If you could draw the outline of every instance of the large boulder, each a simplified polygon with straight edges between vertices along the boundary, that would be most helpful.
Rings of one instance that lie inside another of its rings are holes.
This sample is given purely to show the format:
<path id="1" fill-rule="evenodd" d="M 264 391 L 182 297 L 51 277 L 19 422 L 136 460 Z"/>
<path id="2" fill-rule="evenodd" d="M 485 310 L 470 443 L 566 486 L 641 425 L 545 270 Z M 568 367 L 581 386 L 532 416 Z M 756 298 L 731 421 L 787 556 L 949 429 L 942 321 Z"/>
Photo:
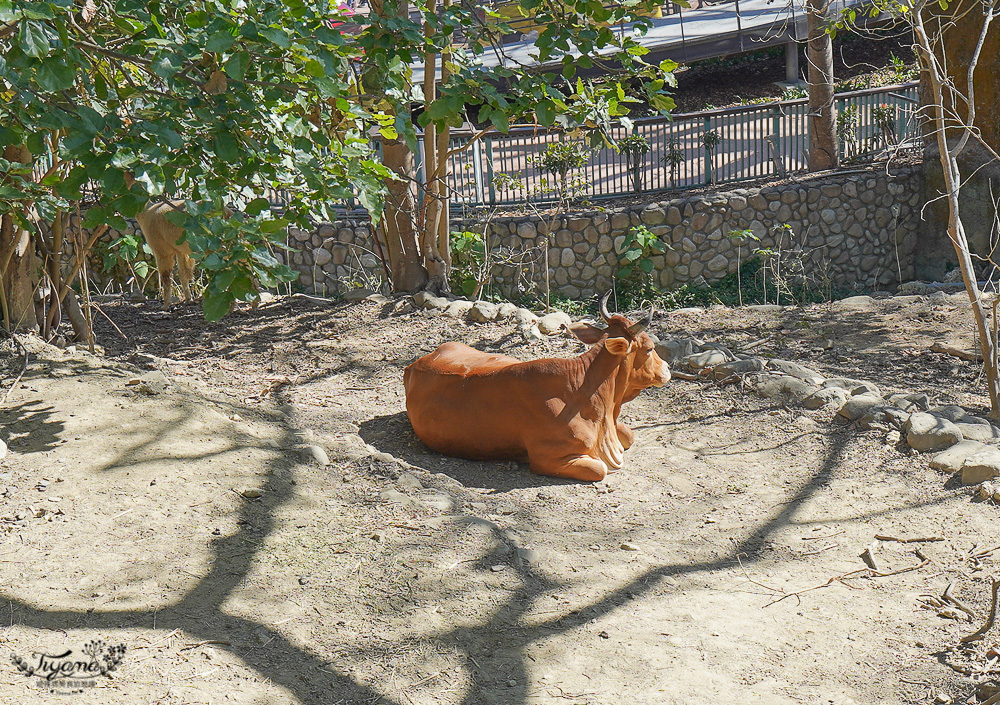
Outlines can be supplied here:
<path id="1" fill-rule="evenodd" d="M 565 312 L 559 311 L 554 311 L 541 317 L 538 321 L 538 328 L 541 333 L 548 335 L 556 334 L 560 332 L 572 323 L 572 319 Z"/>
<path id="2" fill-rule="evenodd" d="M 736 360 L 717 365 L 713 368 L 712 372 L 713 376 L 716 380 L 723 381 L 737 377 L 741 377 L 763 371 L 765 367 L 765 361 L 759 358 L 749 358 L 751 359 Z"/>
<path id="3" fill-rule="evenodd" d="M 987 448 L 984 444 L 973 440 L 964 440 L 935 455 L 930 462 L 930 467 L 936 469 L 952 473 L 957 472 L 961 470 L 967 458 Z"/>
<path id="4" fill-rule="evenodd" d="M 695 372 L 699 371 L 706 368 L 711 368 L 729 362 L 734 358 L 725 351 L 720 349 L 710 349 L 705 351 L 686 356 L 676 360 L 676 364 L 687 368 Z"/>
<path id="5" fill-rule="evenodd" d="M 925 412 L 919 412 L 911 414 L 904 427 L 907 437 L 908 444 L 917 451 L 924 452 L 940 450 L 950 447 L 963 440 L 962 432 L 954 423 L 942 417 Z"/>
<path id="6" fill-rule="evenodd" d="M 835 409 L 839 411 L 847 401 L 849 394 L 846 390 L 836 387 L 821 388 L 802 401 L 802 406 L 808 409 Z"/>
<path id="7" fill-rule="evenodd" d="M 824 383 L 825 377 L 816 371 L 793 362 L 777 359 L 773 359 L 768 362 L 768 369 L 776 371 L 805 381 L 811 384 L 818 385 Z"/>
<path id="8" fill-rule="evenodd" d="M 856 421 L 873 409 L 882 407 L 885 404 L 881 397 L 870 394 L 861 394 L 850 397 L 837 413 L 851 421 Z M 841 387 L 827 387 L 827 389 L 839 389 L 846 394 L 849 392 Z"/>
<path id="9" fill-rule="evenodd" d="M 497 317 L 499 307 L 493 303 L 485 301 L 476 301 L 473 305 L 469 312 L 469 316 L 470 320 L 483 323 L 495 320 Z"/>
<path id="10" fill-rule="evenodd" d="M 755 390 L 764 397 L 788 404 L 799 404 L 804 400 L 819 391 L 819 387 L 799 378 L 783 375 L 769 375 L 763 376 L 755 382 Z"/>

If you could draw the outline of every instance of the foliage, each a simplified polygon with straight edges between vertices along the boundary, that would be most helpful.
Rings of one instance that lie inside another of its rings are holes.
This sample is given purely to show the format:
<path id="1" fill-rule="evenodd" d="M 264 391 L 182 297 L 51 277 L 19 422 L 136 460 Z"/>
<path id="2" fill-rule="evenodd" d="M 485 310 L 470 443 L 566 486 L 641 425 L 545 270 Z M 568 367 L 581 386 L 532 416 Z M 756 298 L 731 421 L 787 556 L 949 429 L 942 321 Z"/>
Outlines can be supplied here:
<path id="1" fill-rule="evenodd" d="M 619 294 L 630 301 L 656 297 L 661 294 L 655 280 L 655 267 L 652 257 L 656 255 L 662 255 L 670 246 L 644 226 L 640 225 L 631 228 L 617 248 L 617 252 L 620 266 L 616 274 Z"/>
<path id="2" fill-rule="evenodd" d="M 651 146 L 648 140 L 644 136 L 637 134 L 631 134 L 616 141 L 616 149 L 625 156 L 628 176 L 636 193 L 642 192 L 642 168 L 645 162 L 646 156 L 650 150 Z"/>
<path id="3" fill-rule="evenodd" d="M 462 292 L 465 297 L 472 297 L 480 287 L 482 273 L 486 259 L 485 243 L 482 234 L 470 231 L 453 231 L 450 238 L 450 242 L 453 259 L 450 281 L 453 290 Z"/>
<path id="4" fill-rule="evenodd" d="M 366 132 L 381 117 L 360 107 L 345 79 L 362 52 L 329 27 L 329 15 L 301 2 L 247 4 L 238 0 L 186 4 L 119 0 L 113 4 L 0 0 L 0 146 L 27 146 L 33 156 L 25 170 L 1 164 L 0 210 L 30 232 L 29 203 L 46 220 L 69 210 L 87 194 L 95 204 L 87 212 L 83 228 L 106 224 L 119 230 L 153 198 L 176 194 L 190 198 L 185 210 L 169 217 L 184 228 L 195 257 L 210 276 L 205 302 L 206 316 L 218 319 L 234 300 L 253 298 L 253 279 L 267 287 L 294 278 L 294 272 L 273 257 L 288 224 L 306 225 L 309 214 L 327 215 L 327 208 L 354 195 L 377 216 L 384 170 L 375 160 Z M 266 194 L 279 187 L 286 196 L 280 219 L 271 211 Z M 222 219 L 225 199 L 241 213 L 232 219 Z M 40 182 L 31 177 L 32 169 L 46 174 Z"/>
<path id="5" fill-rule="evenodd" d="M 717 131 L 711 130 L 703 133 L 701 137 L 701 142 L 704 149 L 708 152 L 713 152 L 718 146 L 721 140 L 721 137 Z"/>
<path id="6" fill-rule="evenodd" d="M 795 100 L 809 97 L 808 96 L 808 90 L 801 86 L 789 86 L 784 88 L 782 92 L 781 100 Z"/>
<path id="7" fill-rule="evenodd" d="M 543 179 L 540 190 L 541 194 L 553 194 L 561 205 L 583 194 L 586 190 L 587 180 L 576 172 L 587 164 L 593 150 L 578 141 L 559 141 L 547 145 L 540 153 L 529 158 L 529 163 L 545 174 L 550 174 L 555 177 L 555 184 L 550 183 L 547 179 Z"/>
<path id="8" fill-rule="evenodd" d="M 670 175 L 670 180 L 671 188 L 675 187 L 677 173 L 679 169 L 686 161 L 686 156 L 678 140 L 672 140 L 667 144 L 665 153 L 661 160 L 668 168 Z"/>

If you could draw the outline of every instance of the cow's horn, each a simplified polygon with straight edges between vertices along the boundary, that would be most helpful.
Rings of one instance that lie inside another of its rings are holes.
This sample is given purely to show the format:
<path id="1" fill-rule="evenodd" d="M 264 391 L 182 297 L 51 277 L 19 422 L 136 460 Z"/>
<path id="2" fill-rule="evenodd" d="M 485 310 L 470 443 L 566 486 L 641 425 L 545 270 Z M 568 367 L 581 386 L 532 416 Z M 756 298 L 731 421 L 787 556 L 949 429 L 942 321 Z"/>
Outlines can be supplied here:
<path id="1" fill-rule="evenodd" d="M 651 324 L 655 310 L 655 306 L 651 306 L 647 319 L 643 322 L 636 323 L 629 327 L 628 332 L 633 335 L 637 335 L 642 332 Z"/>
<path id="2" fill-rule="evenodd" d="M 608 290 L 604 295 L 601 300 L 600 305 L 600 312 L 603 319 L 606 323 L 610 323 L 611 314 L 609 312 L 607 308 L 607 303 L 611 295 L 613 290 Z"/>

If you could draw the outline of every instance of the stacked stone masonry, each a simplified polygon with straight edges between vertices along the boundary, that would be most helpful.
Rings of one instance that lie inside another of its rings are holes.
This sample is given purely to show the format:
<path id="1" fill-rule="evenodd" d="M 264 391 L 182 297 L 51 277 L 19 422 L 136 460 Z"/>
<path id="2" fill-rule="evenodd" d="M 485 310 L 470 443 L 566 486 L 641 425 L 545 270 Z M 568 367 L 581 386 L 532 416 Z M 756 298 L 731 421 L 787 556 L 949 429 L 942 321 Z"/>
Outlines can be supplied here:
<path id="1" fill-rule="evenodd" d="M 920 223 L 921 175 L 917 167 L 904 167 L 887 174 L 883 172 L 838 175 L 773 186 L 690 196 L 625 208 L 576 212 L 554 219 L 547 258 L 553 291 L 570 299 L 589 296 L 608 289 L 619 266 L 616 253 L 629 229 L 643 224 L 669 246 L 665 253 L 653 257 L 656 281 L 665 290 L 689 283 L 710 283 L 732 273 L 754 248 L 780 249 L 804 262 L 807 274 L 845 290 L 883 290 L 913 278 L 913 261 Z M 289 236 L 288 263 L 300 272 L 303 290 L 324 295 L 372 283 L 380 277 L 380 266 L 369 221 L 350 220 L 318 226 L 313 232 L 293 230 Z M 496 217 L 489 222 L 489 247 L 508 256 L 523 253 L 517 266 L 497 266 L 494 273 L 498 292 L 512 298 L 543 282 L 542 259 L 550 217 L 532 215 Z M 482 230 L 481 221 L 453 221 L 453 229 Z M 749 229 L 759 241 L 738 242 L 730 233 Z"/>

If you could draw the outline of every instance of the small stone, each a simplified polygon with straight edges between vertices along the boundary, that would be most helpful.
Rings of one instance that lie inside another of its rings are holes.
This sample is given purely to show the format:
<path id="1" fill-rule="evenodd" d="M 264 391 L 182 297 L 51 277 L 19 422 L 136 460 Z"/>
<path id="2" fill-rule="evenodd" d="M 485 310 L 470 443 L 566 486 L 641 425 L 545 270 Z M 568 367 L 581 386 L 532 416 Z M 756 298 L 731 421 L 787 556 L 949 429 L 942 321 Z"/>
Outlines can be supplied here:
<path id="1" fill-rule="evenodd" d="M 412 500 L 406 495 L 393 488 L 385 488 L 380 493 L 380 497 L 387 502 L 406 505 L 412 504 Z M 347 479 L 345 475 L 345 482 Z"/>
<path id="2" fill-rule="evenodd" d="M 733 357 L 722 350 L 712 349 L 686 356 L 677 360 L 677 364 L 681 366 L 685 366 L 694 371 L 698 371 L 702 369 L 709 368 L 731 361 Z"/>
<path id="3" fill-rule="evenodd" d="M 376 293 L 376 292 L 366 288 L 360 288 L 351 290 L 343 294 L 343 299 L 348 302 L 356 303 L 364 300 L 368 297 Z"/>
<path id="4" fill-rule="evenodd" d="M 450 303 L 448 299 L 444 297 L 429 297 L 423 304 L 423 308 L 430 310 L 435 310 L 446 309 Z"/>
<path id="5" fill-rule="evenodd" d="M 450 302 L 443 312 L 443 315 L 454 318 L 462 318 L 472 309 L 473 303 L 462 299 Z"/>
<path id="6" fill-rule="evenodd" d="M 498 320 L 505 320 L 510 318 L 518 311 L 518 307 L 516 305 L 509 302 L 505 302 L 499 305 L 496 318 Z"/>
<path id="7" fill-rule="evenodd" d="M 801 379 L 812 384 L 820 385 L 825 381 L 825 377 L 816 371 L 796 363 L 778 359 L 774 359 L 769 361 L 767 366 L 769 370 L 775 370 L 784 374 Z"/>
<path id="8" fill-rule="evenodd" d="M 424 307 L 427 301 L 435 297 L 428 291 L 419 291 L 412 296 L 413 303 L 419 307 Z"/>
<path id="9" fill-rule="evenodd" d="M 850 397 L 838 412 L 838 414 L 852 421 L 856 421 L 873 408 L 881 406 L 884 402 L 881 398 L 873 395 L 865 394 Z"/>
<path id="10" fill-rule="evenodd" d="M 315 444 L 305 444 L 300 447 L 300 450 L 305 457 L 314 461 L 321 466 L 328 466 L 330 462 L 327 452 L 321 447 Z"/>
<path id="11" fill-rule="evenodd" d="M 907 434 L 907 443 L 916 450 L 922 452 L 941 450 L 951 446 L 963 440 L 961 432 L 952 422 L 944 418 L 925 412 L 918 412 L 911 415 L 904 428 Z"/>
<path id="12" fill-rule="evenodd" d="M 630 542 L 623 542 L 620 546 L 621 549 L 625 551 L 635 552 L 641 550 L 638 546 Z"/>
<path id="13" fill-rule="evenodd" d="M 403 472 L 396 481 L 399 486 L 403 488 L 418 490 L 423 488 L 423 486 L 419 479 L 410 473 Z"/>
<path id="14" fill-rule="evenodd" d="M 890 396 L 888 401 L 903 410 L 912 412 L 929 410 L 930 406 L 929 398 L 927 394 L 894 394 Z"/>
<path id="15" fill-rule="evenodd" d="M 885 443 L 890 446 L 895 446 L 899 444 L 902 438 L 900 431 L 894 429 L 887 432 L 885 438 Z"/>
<path id="16" fill-rule="evenodd" d="M 1000 449 L 990 446 L 984 446 L 984 448 L 968 456 L 963 463 L 961 471 L 961 482 L 966 485 L 977 484 L 994 478 L 1000 475 Z"/>
<path id="17" fill-rule="evenodd" d="M 844 405 L 848 398 L 848 394 L 845 390 L 833 387 L 820 389 L 802 401 L 802 406 L 808 409 L 836 408 L 839 411 Z"/>
<path id="18" fill-rule="evenodd" d="M 713 369 L 713 375 L 716 380 L 723 381 L 728 380 L 734 377 L 741 377 L 746 375 L 763 371 L 765 367 L 765 362 L 759 358 L 749 358 L 751 359 L 736 360 L 715 366 Z"/>
<path id="19" fill-rule="evenodd" d="M 871 310 L 874 305 L 874 300 L 869 296 L 854 296 L 832 302 L 831 306 L 834 311 L 864 311 Z"/>
<path id="20" fill-rule="evenodd" d="M 794 419 L 793 423 L 796 427 L 804 429 L 811 429 L 816 427 L 817 425 L 816 421 L 809 417 L 804 415 L 799 415 Z"/>
<path id="21" fill-rule="evenodd" d="M 572 319 L 565 312 L 559 311 L 554 311 L 542 317 L 537 321 L 539 331 L 544 334 L 549 335 L 558 333 L 572 323 Z"/>
<path id="22" fill-rule="evenodd" d="M 298 579 L 298 583 L 301 585 L 306 585 L 310 582 L 310 578 L 307 576 L 300 576 Z"/>
<path id="23" fill-rule="evenodd" d="M 484 323 L 495 320 L 499 311 L 499 306 L 490 302 L 482 301 L 476 301 L 473 305 L 469 312 L 469 317 L 472 321 Z"/>
<path id="24" fill-rule="evenodd" d="M 244 488 L 238 491 L 241 496 L 248 499 L 257 499 L 263 496 L 264 494 L 263 490 L 256 488 Z"/>
<path id="25" fill-rule="evenodd" d="M 865 395 L 877 397 L 881 398 L 882 394 L 881 390 L 875 385 L 864 380 L 859 380 L 850 378 L 836 377 L 822 382 L 820 386 L 827 387 L 837 387 L 848 391 L 852 396 Z"/>
<path id="26" fill-rule="evenodd" d="M 505 566 L 501 564 L 497 564 L 499 565 L 495 565 L 491 566 L 492 573 L 493 572 L 500 572 L 504 570 Z"/>

